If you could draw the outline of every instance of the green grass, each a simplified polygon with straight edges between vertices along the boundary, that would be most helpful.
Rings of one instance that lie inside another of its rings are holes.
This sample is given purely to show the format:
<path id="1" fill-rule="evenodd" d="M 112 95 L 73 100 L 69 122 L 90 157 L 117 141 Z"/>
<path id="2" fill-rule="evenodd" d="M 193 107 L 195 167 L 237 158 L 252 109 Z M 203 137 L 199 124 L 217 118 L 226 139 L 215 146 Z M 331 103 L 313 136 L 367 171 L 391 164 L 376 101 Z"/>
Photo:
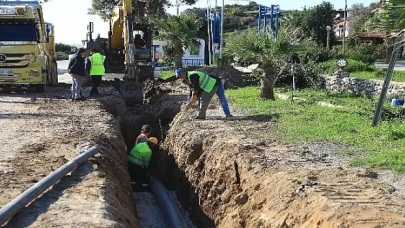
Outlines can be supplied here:
<path id="1" fill-rule="evenodd" d="M 356 72 L 350 73 L 350 77 L 354 77 L 367 79 L 384 80 L 386 74 L 381 72 L 373 71 L 375 72 L 369 72 L 364 71 L 360 72 Z M 393 74 L 392 81 L 401 82 L 405 82 L 405 71 L 399 71 L 397 70 L 393 72 Z"/>
<path id="2" fill-rule="evenodd" d="M 175 72 L 170 70 L 166 70 L 164 71 L 159 71 L 160 75 L 163 77 L 167 76 L 168 77 L 175 75 Z"/>
<path id="3" fill-rule="evenodd" d="M 376 128 L 371 127 L 371 123 L 377 101 L 372 98 L 362 97 L 356 97 L 352 95 L 327 94 L 320 91 L 305 90 L 297 93 L 298 96 L 307 100 L 305 103 L 293 102 L 288 100 L 262 101 L 258 99 L 259 92 L 257 88 L 249 87 L 240 89 L 227 91 L 227 95 L 232 103 L 239 109 L 247 110 L 249 114 L 256 115 L 270 115 L 279 114 L 280 117 L 276 120 L 278 127 L 277 137 L 282 141 L 297 142 L 304 140 L 322 140 L 342 142 L 353 147 L 347 153 L 353 155 L 352 165 L 359 165 L 373 168 L 384 169 L 390 169 L 405 173 L 405 121 L 399 118 L 400 110 L 389 107 L 389 103 L 385 108 L 380 125 Z M 328 102 L 337 105 L 343 106 L 346 108 L 332 108 L 315 105 L 319 101 Z M 390 117 L 389 113 L 394 113 Z"/>

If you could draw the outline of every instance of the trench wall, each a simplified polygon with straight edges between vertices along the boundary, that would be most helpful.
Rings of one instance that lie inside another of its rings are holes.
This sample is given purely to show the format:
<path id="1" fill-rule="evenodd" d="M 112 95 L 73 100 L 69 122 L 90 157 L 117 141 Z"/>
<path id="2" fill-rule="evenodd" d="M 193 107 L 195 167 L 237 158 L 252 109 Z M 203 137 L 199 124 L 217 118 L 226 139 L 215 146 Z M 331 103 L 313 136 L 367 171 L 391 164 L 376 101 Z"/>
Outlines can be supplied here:
<path id="1" fill-rule="evenodd" d="M 165 183 L 176 189 L 178 197 L 188 211 L 193 222 L 200 227 L 313 227 L 380 227 L 399 227 L 405 224 L 404 212 L 399 208 L 404 201 L 394 196 L 387 186 L 375 183 L 341 166 L 331 164 L 332 158 L 322 152 L 314 152 L 305 147 L 277 142 L 272 136 L 276 129 L 272 123 L 255 117 L 242 117 L 233 121 L 227 121 L 222 118 L 211 117 L 204 121 L 193 120 L 193 114 L 190 112 L 185 114 L 170 130 L 164 144 L 165 153 L 160 173 Z"/>
<path id="2" fill-rule="evenodd" d="M 106 216 L 116 222 L 116 227 L 139 227 L 139 222 L 136 215 L 136 210 L 133 201 L 132 189 L 130 183 L 130 178 L 128 173 L 127 158 L 127 147 L 122 132 L 122 124 L 128 120 L 128 110 L 123 100 L 118 96 L 111 97 L 106 97 L 101 99 L 101 104 L 103 105 L 105 114 L 110 117 L 108 122 L 111 127 L 104 134 L 105 138 L 100 139 L 99 144 L 102 148 L 102 152 L 95 162 L 99 163 L 100 168 L 105 175 L 105 186 L 102 190 L 103 197 L 107 205 L 106 212 Z"/>

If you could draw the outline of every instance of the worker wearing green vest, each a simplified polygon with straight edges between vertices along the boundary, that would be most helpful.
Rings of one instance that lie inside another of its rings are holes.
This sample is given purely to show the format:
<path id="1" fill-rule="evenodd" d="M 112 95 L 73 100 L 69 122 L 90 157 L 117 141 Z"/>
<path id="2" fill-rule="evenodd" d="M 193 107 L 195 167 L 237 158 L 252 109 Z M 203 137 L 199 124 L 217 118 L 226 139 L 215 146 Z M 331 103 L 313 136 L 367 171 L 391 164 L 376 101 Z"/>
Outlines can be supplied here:
<path id="1" fill-rule="evenodd" d="M 91 56 L 88 58 L 90 67 L 90 75 L 92 79 L 92 85 L 93 83 L 92 89 L 90 93 L 90 96 L 96 96 L 100 95 L 98 91 L 98 86 L 101 84 L 102 78 L 105 74 L 106 70 L 106 57 L 100 54 L 97 49 L 92 49 L 91 52 Z"/>
<path id="2" fill-rule="evenodd" d="M 197 71 L 188 71 L 181 68 L 176 69 L 176 76 L 183 80 L 183 82 L 187 84 L 192 86 L 193 90 L 192 97 L 186 106 L 187 110 L 197 101 L 201 98 L 201 103 L 199 113 L 196 119 L 205 119 L 206 115 L 206 111 L 212 98 L 214 94 L 217 94 L 221 102 L 223 110 L 227 118 L 228 117 L 232 117 L 225 94 L 224 84 L 220 78 L 213 75 L 209 75 L 203 72 Z"/>
<path id="3" fill-rule="evenodd" d="M 149 175 L 147 173 L 147 168 L 149 167 L 150 161 L 152 157 L 152 149 L 157 146 L 158 142 L 157 138 L 151 136 L 147 141 L 136 144 L 134 148 L 130 152 L 128 156 L 128 166 L 132 184 L 134 185 L 133 188 L 134 190 L 138 189 L 142 191 L 148 184 L 149 179 Z"/>

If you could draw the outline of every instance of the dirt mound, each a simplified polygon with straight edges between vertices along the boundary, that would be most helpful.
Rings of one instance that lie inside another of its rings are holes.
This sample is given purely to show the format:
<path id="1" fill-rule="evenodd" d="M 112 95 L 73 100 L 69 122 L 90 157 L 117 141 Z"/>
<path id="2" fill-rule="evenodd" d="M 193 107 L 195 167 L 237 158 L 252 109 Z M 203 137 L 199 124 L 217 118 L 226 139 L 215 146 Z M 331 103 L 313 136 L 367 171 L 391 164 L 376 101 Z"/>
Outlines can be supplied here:
<path id="1" fill-rule="evenodd" d="M 195 223 L 202 227 L 354 227 L 405 227 L 405 200 L 389 185 L 378 183 L 366 175 L 344 166 L 344 159 L 337 159 L 334 153 L 325 149 L 321 145 L 311 147 L 277 142 L 273 137 L 273 132 L 277 130 L 274 123 L 252 116 L 246 117 L 235 112 L 235 120 L 229 121 L 217 117 L 222 112 L 219 106 L 211 111 L 205 121 L 192 120 L 191 112 L 182 116 L 181 120 L 172 128 L 165 142 L 165 150 L 170 152 L 166 159 L 176 165 L 169 165 L 161 170 L 161 174 L 177 189 L 179 198 L 192 209 L 189 212 Z"/>
<path id="2" fill-rule="evenodd" d="M 252 84 L 252 80 L 251 76 L 248 75 L 243 73 L 231 66 L 221 66 L 219 67 L 189 67 L 186 69 L 191 70 L 196 70 L 204 72 L 208 74 L 211 74 L 219 77 L 225 81 L 225 88 L 227 89 L 231 89 L 243 87 L 247 86 Z"/>

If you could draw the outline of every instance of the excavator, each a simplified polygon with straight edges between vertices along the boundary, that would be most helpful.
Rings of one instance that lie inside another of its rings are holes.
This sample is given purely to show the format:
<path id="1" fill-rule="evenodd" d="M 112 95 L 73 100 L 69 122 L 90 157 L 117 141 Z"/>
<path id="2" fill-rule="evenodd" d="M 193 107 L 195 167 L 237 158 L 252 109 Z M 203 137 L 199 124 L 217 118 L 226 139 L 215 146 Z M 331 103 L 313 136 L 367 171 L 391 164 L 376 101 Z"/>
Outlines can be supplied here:
<path id="1" fill-rule="evenodd" d="M 152 35 L 158 35 L 158 31 L 153 30 L 146 15 L 143 10 L 133 10 L 134 5 L 144 9 L 147 3 L 136 0 L 123 0 L 115 7 L 113 15 L 110 19 L 110 30 L 108 34 L 108 38 L 102 38 L 99 36 L 94 40 L 92 36 L 94 28 L 92 21 L 87 27 L 86 41 L 84 43 L 86 49 L 96 49 L 101 51 L 105 55 L 109 65 L 108 70 L 109 73 L 125 73 L 123 80 L 119 84 L 119 88 L 122 98 L 129 104 L 135 104 L 142 103 L 144 98 L 143 85 L 146 81 L 153 81 L 154 73 Z"/>

